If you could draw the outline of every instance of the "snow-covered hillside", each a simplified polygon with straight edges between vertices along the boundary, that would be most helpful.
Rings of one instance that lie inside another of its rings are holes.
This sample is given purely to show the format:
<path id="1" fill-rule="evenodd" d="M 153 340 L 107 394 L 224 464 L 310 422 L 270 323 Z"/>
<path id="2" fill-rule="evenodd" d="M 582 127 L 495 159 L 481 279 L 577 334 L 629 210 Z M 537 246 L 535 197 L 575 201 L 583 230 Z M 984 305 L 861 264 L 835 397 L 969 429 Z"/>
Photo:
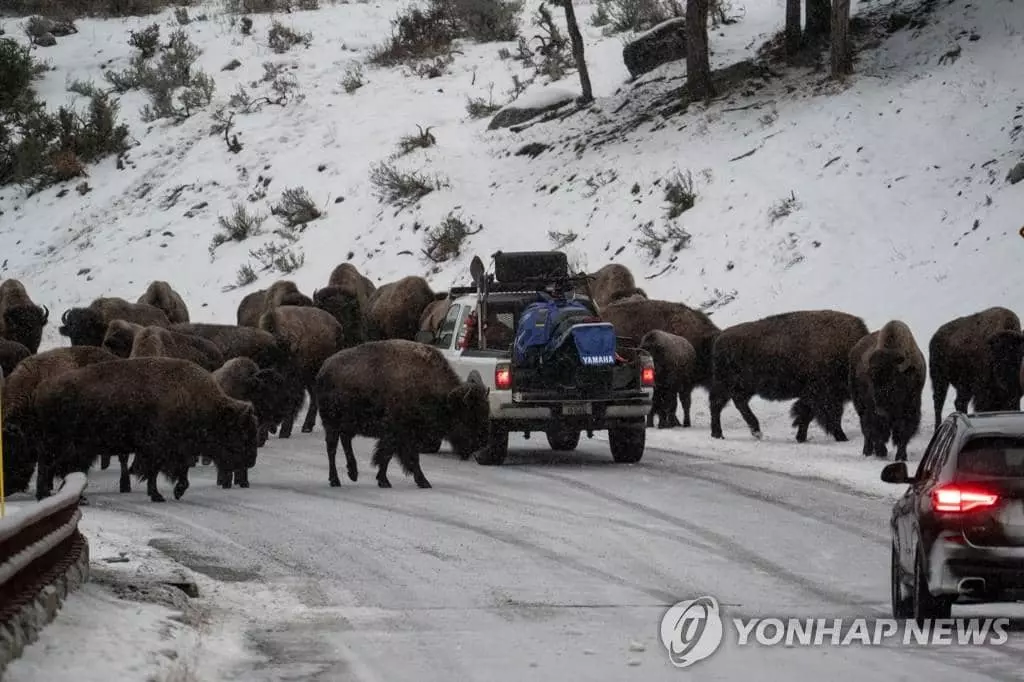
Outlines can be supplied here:
<path id="1" fill-rule="evenodd" d="M 469 258 L 502 249 L 547 249 L 561 235 L 576 262 L 592 270 L 614 259 L 631 267 L 650 296 L 711 307 L 720 327 L 784 310 L 827 306 L 858 314 L 874 329 L 893 317 L 909 322 L 923 348 L 937 325 L 991 305 L 1019 306 L 1024 186 L 1004 179 L 1024 152 L 1020 131 L 1024 9 L 1020 2 L 952 0 L 919 11 L 926 21 L 887 33 L 877 25 L 895 10 L 918 11 L 918 3 L 853 2 L 865 46 L 846 87 L 829 83 L 823 71 L 781 68 L 681 113 L 668 113 L 686 65 L 668 64 L 630 84 L 621 59 L 622 36 L 606 37 L 590 21 L 596 6 L 577 2 L 597 101 L 584 113 L 523 129 L 487 131 L 487 118 L 469 118 L 467 97 L 506 102 L 514 80 L 533 73 L 512 57 L 516 43 L 462 44 L 442 76 L 424 79 L 403 68 L 362 67 L 364 85 L 348 93 L 345 75 L 387 36 L 399 3 L 342 4 L 278 15 L 253 14 L 251 36 L 218 3 L 188 8 L 193 21 L 182 27 L 203 51 L 198 62 L 217 82 L 213 104 L 179 124 L 141 122 L 140 111 L 147 99 L 134 90 L 121 98 L 121 110 L 137 143 L 121 170 L 112 158 L 88 169 L 88 193 L 75 192 L 76 180 L 27 198 L 12 187 L 0 191 L 2 276 L 22 278 L 35 299 L 53 310 L 43 345 L 60 343 L 56 321 L 63 310 L 104 294 L 136 298 L 151 278 L 167 279 L 187 298 L 195 319 L 232 322 L 243 295 L 286 275 L 260 271 L 257 282 L 225 292 L 257 247 L 280 239 L 273 215 L 263 223 L 264 234 L 208 250 L 222 217 L 238 202 L 265 216 L 285 189 L 303 186 L 324 212 L 291 245 L 304 264 L 287 276 L 308 292 L 325 283 L 331 268 L 349 258 L 378 283 L 409 274 L 427 274 L 437 290 L 466 279 Z M 77 21 L 78 32 L 34 53 L 54 66 L 37 87 L 51 107 L 74 99 L 67 86 L 74 81 L 105 82 L 100 71 L 124 69 L 132 53 L 127 34 L 157 21 L 165 38 L 178 26 L 172 10 L 154 17 Z M 714 28 L 711 37 L 713 68 L 748 59 L 783 25 L 783 0 L 736 0 L 739 22 Z M 390 160 L 397 168 L 445 178 L 443 185 L 402 211 L 378 201 L 370 181 L 371 168 L 395 154 L 400 139 L 416 131 L 430 126 L 437 143 Z M 670 242 L 655 259 L 641 245 L 641 225 L 667 230 L 664 186 L 677 173 L 693 177 L 696 204 L 672 222 L 691 236 L 686 247 L 674 253 Z M 289 103 L 236 114 L 231 131 L 243 147 L 232 154 L 222 134 L 211 134 L 212 115 L 242 86 L 251 97 L 273 96 L 266 61 L 292 82 Z M 460 257 L 437 266 L 422 257 L 424 231 L 452 213 L 483 227 L 466 241 Z M 695 430 L 651 437 L 702 448 L 730 448 L 750 439 L 731 407 L 724 444 L 709 442 L 705 397 L 695 397 Z M 754 405 L 769 438 L 784 442 L 778 457 L 790 458 L 792 433 L 781 406 Z M 277 55 L 266 43 L 272 20 L 309 35 L 310 43 Z M 579 90 L 575 73 L 549 87 L 539 78 L 521 97 L 544 97 L 543 87 Z M 859 444 L 827 445 L 823 451 L 859 458 Z M 524 35 L 538 32 L 529 23 L 538 3 L 530 0 L 523 15 Z M 550 146 L 536 157 L 514 153 L 530 142 Z M 755 459 L 769 457 L 765 444 L 748 452 Z M 848 409 L 848 433 L 860 436 Z"/>

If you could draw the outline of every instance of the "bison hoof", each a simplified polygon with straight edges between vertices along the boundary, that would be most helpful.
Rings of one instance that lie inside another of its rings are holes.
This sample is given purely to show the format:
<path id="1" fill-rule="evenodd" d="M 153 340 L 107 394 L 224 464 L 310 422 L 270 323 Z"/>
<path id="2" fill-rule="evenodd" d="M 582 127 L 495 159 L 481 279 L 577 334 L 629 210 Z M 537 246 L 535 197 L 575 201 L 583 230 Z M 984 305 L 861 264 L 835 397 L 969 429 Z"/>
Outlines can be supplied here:
<path id="1" fill-rule="evenodd" d="M 712 438 L 717 439 L 724 439 L 724 435 L 721 433 L 714 433 L 714 431 L 711 435 Z"/>
<path id="2" fill-rule="evenodd" d="M 682 425 L 684 429 L 685 428 L 690 428 L 692 425 L 690 419 L 685 419 Z"/>
<path id="3" fill-rule="evenodd" d="M 838 431 L 834 437 L 836 442 L 847 442 L 848 438 L 844 432 Z"/>
<path id="4" fill-rule="evenodd" d="M 383 488 L 390 488 L 393 486 L 387 478 L 378 478 L 378 487 Z"/>
<path id="5" fill-rule="evenodd" d="M 348 468 L 347 472 L 349 479 L 354 482 L 358 480 L 358 471 L 354 468 Z"/>
<path id="6" fill-rule="evenodd" d="M 308 427 L 304 426 L 300 429 L 302 433 L 312 433 L 313 429 L 313 427 L 312 426 Z"/>
<path id="7" fill-rule="evenodd" d="M 246 489 L 250 487 L 250 483 L 246 480 L 242 480 L 244 481 L 238 482 L 238 487 Z"/>
<path id="8" fill-rule="evenodd" d="M 751 432 L 753 437 L 754 438 L 758 440 L 762 440 L 763 437 L 762 432 L 758 431 L 760 430 L 756 430 Z M 798 437 L 798 441 L 800 441 L 799 436 Z"/>
<path id="9" fill-rule="evenodd" d="M 421 479 L 416 481 L 417 486 L 422 489 L 432 488 L 432 486 L 426 478 Z"/>
<path id="10" fill-rule="evenodd" d="M 174 487 L 173 493 L 175 500 L 180 500 L 188 488 L 188 484 L 179 484 Z"/>
<path id="11" fill-rule="evenodd" d="M 341 483 L 339 479 L 337 478 L 331 478 L 330 480 L 329 478 L 330 487 L 340 487 Z"/>
<path id="12" fill-rule="evenodd" d="M 86 496 L 85 495 L 81 495 L 79 499 L 79 505 L 82 506 L 88 506 L 89 502 Z"/>
<path id="13" fill-rule="evenodd" d="M 161 493 L 151 494 L 150 497 L 151 501 L 155 503 L 162 503 L 166 501 L 165 497 Z"/>

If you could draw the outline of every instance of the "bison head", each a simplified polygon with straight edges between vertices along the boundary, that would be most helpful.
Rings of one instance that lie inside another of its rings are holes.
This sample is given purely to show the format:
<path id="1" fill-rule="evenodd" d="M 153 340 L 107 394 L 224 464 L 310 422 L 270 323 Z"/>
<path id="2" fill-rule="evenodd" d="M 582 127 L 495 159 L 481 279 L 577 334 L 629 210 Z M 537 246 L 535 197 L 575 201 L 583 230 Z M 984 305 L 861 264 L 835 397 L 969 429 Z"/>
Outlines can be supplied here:
<path id="1" fill-rule="evenodd" d="M 106 329 L 106 325 L 103 315 L 99 312 L 91 308 L 72 308 L 65 311 L 61 319 L 62 325 L 58 330 L 61 335 L 69 338 L 72 346 L 102 346 Z"/>
<path id="2" fill-rule="evenodd" d="M 998 404 L 984 406 L 977 409 L 993 410 L 997 409 L 1018 410 L 1022 392 L 1019 378 L 1022 359 L 1024 359 L 1024 333 L 1013 330 L 1005 330 L 986 337 L 986 344 L 989 354 L 992 387 L 994 391 L 992 397 Z"/>
<path id="3" fill-rule="evenodd" d="M 48 320 L 49 311 L 45 306 L 29 305 L 22 305 L 9 308 L 4 312 L 4 319 L 5 337 L 10 340 L 19 342 L 30 350 L 33 354 L 37 352 L 41 342 L 42 330 Z"/>
<path id="4" fill-rule="evenodd" d="M 339 286 L 329 286 L 314 291 L 313 300 L 314 305 L 332 315 L 341 325 L 344 332 L 344 342 L 346 347 L 358 345 L 366 340 L 364 314 L 357 294 Z"/>
<path id="5" fill-rule="evenodd" d="M 104 349 L 121 358 L 127 358 L 131 355 L 131 351 L 134 344 L 135 336 L 135 329 L 124 324 L 119 324 L 115 321 L 108 325 L 106 332 L 101 345 Z"/>
<path id="6" fill-rule="evenodd" d="M 258 450 L 258 423 L 253 405 L 244 401 L 231 400 L 217 426 L 220 434 L 217 440 L 215 452 L 211 449 L 214 461 L 219 471 L 232 472 L 253 467 L 256 462 Z"/>
<path id="7" fill-rule="evenodd" d="M 450 418 L 448 433 L 448 439 L 457 455 L 465 460 L 473 453 L 486 445 L 490 415 L 488 389 L 478 382 L 468 382 L 459 385 L 448 393 L 447 399 Z"/>
<path id="8" fill-rule="evenodd" d="M 916 365 L 912 359 L 899 350 L 884 348 L 874 349 L 868 357 L 868 366 L 867 371 L 872 399 L 879 414 L 883 416 L 891 416 L 894 412 L 906 409 L 919 409 L 920 397 L 924 381 L 923 368 Z"/>
<path id="9" fill-rule="evenodd" d="M 262 433 L 269 432 L 269 428 L 283 421 L 290 411 L 290 402 L 287 398 L 288 394 L 288 383 L 286 377 L 278 371 L 271 369 L 262 369 L 253 374 L 248 380 L 247 393 L 254 407 L 254 411 Z"/>

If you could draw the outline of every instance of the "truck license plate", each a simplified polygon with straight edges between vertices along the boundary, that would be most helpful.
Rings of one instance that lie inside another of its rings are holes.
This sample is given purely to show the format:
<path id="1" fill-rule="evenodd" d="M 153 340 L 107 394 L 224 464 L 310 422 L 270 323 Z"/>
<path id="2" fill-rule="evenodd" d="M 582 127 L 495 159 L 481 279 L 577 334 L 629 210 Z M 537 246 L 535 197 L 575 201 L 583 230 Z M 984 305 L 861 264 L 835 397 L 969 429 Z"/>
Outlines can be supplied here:
<path id="1" fill-rule="evenodd" d="M 563 407 L 563 414 L 569 416 L 590 415 L 592 410 L 591 403 L 587 402 L 585 403 L 565 404 Z"/>

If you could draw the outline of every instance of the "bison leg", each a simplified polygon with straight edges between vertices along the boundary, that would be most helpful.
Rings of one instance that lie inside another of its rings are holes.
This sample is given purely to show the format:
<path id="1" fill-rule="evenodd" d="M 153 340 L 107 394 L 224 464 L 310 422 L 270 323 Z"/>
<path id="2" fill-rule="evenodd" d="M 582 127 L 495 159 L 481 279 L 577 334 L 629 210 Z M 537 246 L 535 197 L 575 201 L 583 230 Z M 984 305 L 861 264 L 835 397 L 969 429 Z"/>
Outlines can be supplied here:
<path id="1" fill-rule="evenodd" d="M 263 424 L 258 429 L 258 447 L 264 447 L 269 439 L 269 429 L 267 425 Z"/>
<path id="2" fill-rule="evenodd" d="M 158 487 L 159 465 L 159 460 L 150 453 L 144 454 L 144 474 L 147 480 L 147 492 L 151 501 L 161 503 L 166 501 L 164 497 L 160 492 Z M 139 459 L 141 453 L 136 453 L 136 459 Z"/>
<path id="3" fill-rule="evenodd" d="M 401 466 L 406 474 L 411 474 L 418 487 L 422 489 L 432 487 L 422 471 L 420 462 L 419 449 L 413 445 L 410 447 L 410 441 L 406 441 L 397 447 L 397 453 Z"/>
<path id="4" fill-rule="evenodd" d="M 845 442 L 849 440 L 842 427 L 842 419 L 844 404 L 843 398 L 838 397 L 827 397 L 815 406 L 815 415 L 827 434 L 831 435 L 837 442 Z"/>
<path id="5" fill-rule="evenodd" d="M 352 482 L 357 481 L 358 475 L 358 469 L 356 459 L 352 447 L 352 436 L 346 433 L 341 436 L 341 442 L 346 457 L 347 471 L 347 475 Z"/>
<path id="6" fill-rule="evenodd" d="M 964 390 L 957 389 L 957 394 L 954 403 L 955 411 L 963 413 L 968 413 L 970 403 L 973 396 L 966 387 Z"/>
<path id="7" fill-rule="evenodd" d="M 793 419 L 792 425 L 798 429 L 795 438 L 798 443 L 804 443 L 807 439 L 809 426 L 814 417 L 814 410 L 810 404 L 801 398 L 796 401 L 791 408 L 790 412 Z"/>
<path id="8" fill-rule="evenodd" d="M 230 489 L 232 486 L 232 472 L 225 469 L 218 468 L 216 480 L 216 484 L 223 489 Z"/>
<path id="9" fill-rule="evenodd" d="M 712 438 L 722 439 L 724 437 L 721 425 L 721 413 L 730 400 L 729 395 L 719 390 L 712 389 L 709 398 L 709 406 Z"/>
<path id="10" fill-rule="evenodd" d="M 304 421 L 301 428 L 301 433 L 311 433 L 315 425 L 318 412 L 318 407 L 315 392 L 312 387 L 308 389 L 309 400 L 309 404 Z"/>
<path id="11" fill-rule="evenodd" d="M 937 431 L 942 421 L 942 413 L 949 387 L 949 383 L 945 376 L 938 374 L 933 365 L 932 372 L 932 383 L 934 414 L 934 427 Z"/>
<path id="12" fill-rule="evenodd" d="M 173 490 L 173 495 L 176 500 L 180 500 L 190 485 L 188 474 L 188 467 L 184 467 L 178 471 L 175 477 L 175 484 Z"/>
<path id="13" fill-rule="evenodd" d="M 130 493 L 132 490 L 131 485 L 129 461 L 129 455 L 126 455 L 118 455 L 120 470 L 119 491 L 122 493 Z"/>
<path id="14" fill-rule="evenodd" d="M 678 397 L 684 412 L 684 418 L 681 426 L 684 428 L 689 428 L 692 426 L 691 417 L 691 409 L 692 389 L 684 389 L 679 392 Z"/>
<path id="15" fill-rule="evenodd" d="M 340 487 L 341 484 L 336 465 L 336 458 L 337 450 L 340 434 L 336 429 L 325 425 L 325 436 L 326 448 L 329 466 L 329 483 L 331 487 Z"/>
<path id="16" fill-rule="evenodd" d="M 378 467 L 376 477 L 379 488 L 391 488 L 392 486 L 387 476 L 387 470 L 391 459 L 396 450 L 395 446 L 390 437 L 386 436 L 379 439 L 376 445 L 372 459 L 372 464 Z"/>
<path id="17" fill-rule="evenodd" d="M 100 459 L 101 465 L 101 470 L 107 470 L 111 463 L 111 455 L 105 454 L 106 455 L 101 455 Z"/>
<path id="18" fill-rule="evenodd" d="M 750 430 L 753 437 L 759 440 L 763 437 L 760 427 L 759 421 L 752 411 L 749 405 L 750 396 L 737 396 L 733 395 L 733 402 L 739 412 Z"/>
<path id="19" fill-rule="evenodd" d="M 248 469 L 244 468 L 234 471 L 234 482 L 238 487 L 246 489 L 250 487 L 248 476 Z"/>

